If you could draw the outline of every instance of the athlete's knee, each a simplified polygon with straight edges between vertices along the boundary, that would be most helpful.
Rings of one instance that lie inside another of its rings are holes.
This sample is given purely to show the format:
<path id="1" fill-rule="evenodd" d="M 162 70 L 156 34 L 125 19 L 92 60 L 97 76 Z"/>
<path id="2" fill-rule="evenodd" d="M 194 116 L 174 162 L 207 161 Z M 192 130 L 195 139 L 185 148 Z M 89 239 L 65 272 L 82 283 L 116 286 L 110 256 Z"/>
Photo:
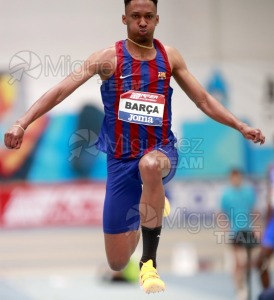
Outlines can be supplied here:
<path id="1" fill-rule="evenodd" d="M 135 250 L 139 240 L 140 236 L 139 230 L 137 231 L 131 231 L 126 233 L 116 234 L 105 234 L 105 247 L 107 259 L 109 265 L 111 269 L 115 271 L 119 271 L 126 267 L 129 261 L 131 256 Z"/>
<path id="2" fill-rule="evenodd" d="M 113 271 L 120 271 L 126 267 L 129 261 L 129 258 L 124 258 L 120 257 L 118 258 L 110 258 L 108 259 L 108 263 L 110 267 Z"/>
<path id="3" fill-rule="evenodd" d="M 161 161 L 154 156 L 145 156 L 140 160 L 139 165 L 139 169 L 142 177 L 146 177 L 149 176 L 147 177 L 151 179 L 156 178 L 158 174 L 160 178 L 162 174 Z M 155 177 L 152 177 L 153 174 Z"/>

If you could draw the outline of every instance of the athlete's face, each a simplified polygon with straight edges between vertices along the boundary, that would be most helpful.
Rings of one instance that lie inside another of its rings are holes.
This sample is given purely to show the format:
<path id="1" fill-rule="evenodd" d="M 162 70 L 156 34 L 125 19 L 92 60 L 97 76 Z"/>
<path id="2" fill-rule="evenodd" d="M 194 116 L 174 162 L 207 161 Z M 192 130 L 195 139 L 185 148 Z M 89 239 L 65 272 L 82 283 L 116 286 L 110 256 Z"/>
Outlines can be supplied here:
<path id="1" fill-rule="evenodd" d="M 159 21 L 159 17 L 157 14 L 157 9 L 155 5 L 152 1 L 148 0 L 132 0 L 126 7 L 125 14 L 122 18 L 123 24 L 127 25 L 128 37 L 140 43 L 144 43 L 149 42 L 153 39 L 155 28 Z"/>
<path id="2" fill-rule="evenodd" d="M 241 173 L 234 173 L 230 175 L 230 180 L 232 185 L 236 187 L 237 187 L 241 186 L 243 179 L 243 177 Z"/>

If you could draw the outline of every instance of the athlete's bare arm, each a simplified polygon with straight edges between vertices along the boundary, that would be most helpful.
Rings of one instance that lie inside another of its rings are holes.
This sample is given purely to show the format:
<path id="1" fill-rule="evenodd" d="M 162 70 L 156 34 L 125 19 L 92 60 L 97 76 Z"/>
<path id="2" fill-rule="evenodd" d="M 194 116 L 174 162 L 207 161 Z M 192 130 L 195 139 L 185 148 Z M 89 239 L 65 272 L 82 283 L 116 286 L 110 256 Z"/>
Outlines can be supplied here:
<path id="1" fill-rule="evenodd" d="M 98 74 L 104 81 L 114 73 L 116 65 L 116 56 L 115 47 L 111 47 L 92 54 L 82 65 L 82 66 L 70 74 L 63 80 L 39 98 L 21 118 L 15 123 L 25 129 L 33 122 L 40 117 L 49 111 L 55 106 L 61 102 L 94 75 Z M 19 149 L 23 141 L 24 131 L 19 127 L 12 126 L 6 134 L 4 139 L 6 147 L 14 149 Z"/>
<path id="2" fill-rule="evenodd" d="M 172 71 L 172 75 L 178 84 L 185 92 L 189 97 L 203 112 L 216 121 L 231 127 L 241 132 L 245 138 L 251 140 L 255 143 L 263 144 L 265 142 L 265 138 L 260 129 L 255 129 L 240 121 L 229 111 L 205 90 L 199 83 L 195 78 L 189 71 L 182 57 L 179 52 L 175 49 L 171 47 L 166 47 L 167 52 Z"/>

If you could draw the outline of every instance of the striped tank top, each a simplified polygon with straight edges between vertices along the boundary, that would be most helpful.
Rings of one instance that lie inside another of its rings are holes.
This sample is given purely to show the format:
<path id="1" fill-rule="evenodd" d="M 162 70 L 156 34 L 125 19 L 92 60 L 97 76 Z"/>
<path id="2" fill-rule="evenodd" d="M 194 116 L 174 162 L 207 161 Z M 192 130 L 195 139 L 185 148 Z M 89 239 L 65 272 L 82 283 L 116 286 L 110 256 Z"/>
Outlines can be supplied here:
<path id="1" fill-rule="evenodd" d="M 172 117 L 171 108 L 171 99 L 173 90 L 170 86 L 171 70 L 168 60 L 167 54 L 164 47 L 158 40 L 154 39 L 154 45 L 157 53 L 155 59 L 148 61 L 141 61 L 136 59 L 131 56 L 126 47 L 126 40 L 118 41 L 115 45 L 116 49 L 117 63 L 115 72 L 108 80 L 104 81 L 101 87 L 101 94 L 104 107 L 105 116 L 97 144 L 98 149 L 117 159 L 131 159 L 138 158 L 150 151 L 159 148 L 168 144 L 173 144 L 177 141 L 171 130 Z"/>

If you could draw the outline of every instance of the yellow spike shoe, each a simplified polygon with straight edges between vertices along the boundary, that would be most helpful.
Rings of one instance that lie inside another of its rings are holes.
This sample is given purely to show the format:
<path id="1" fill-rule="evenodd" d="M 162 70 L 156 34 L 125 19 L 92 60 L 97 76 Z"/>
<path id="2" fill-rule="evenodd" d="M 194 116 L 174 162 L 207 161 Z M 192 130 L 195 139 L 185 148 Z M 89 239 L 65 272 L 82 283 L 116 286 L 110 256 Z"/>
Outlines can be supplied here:
<path id="1" fill-rule="evenodd" d="M 144 262 L 140 271 L 140 276 L 139 278 L 140 282 L 140 286 L 143 287 L 144 291 L 148 294 L 153 293 L 163 292 L 165 289 L 165 283 L 161 280 L 159 275 L 158 275 L 157 271 L 153 266 L 153 262 L 154 261 L 150 260 L 145 263 Z"/>

